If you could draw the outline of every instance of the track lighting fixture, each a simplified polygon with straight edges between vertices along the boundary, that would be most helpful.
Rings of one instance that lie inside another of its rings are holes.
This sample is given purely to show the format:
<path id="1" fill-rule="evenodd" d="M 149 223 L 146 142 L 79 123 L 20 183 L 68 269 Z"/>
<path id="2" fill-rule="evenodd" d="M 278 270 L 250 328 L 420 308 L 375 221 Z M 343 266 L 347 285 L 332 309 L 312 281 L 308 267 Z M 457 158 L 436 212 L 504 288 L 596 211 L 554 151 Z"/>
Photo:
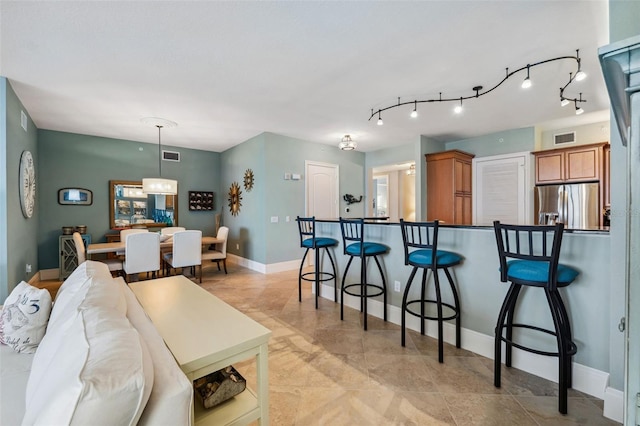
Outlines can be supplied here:
<path id="1" fill-rule="evenodd" d="M 344 136 L 339 144 L 339 148 L 342 150 L 347 151 L 355 150 L 357 146 L 356 142 L 352 140 L 352 138 L 348 134 Z"/>
<path id="2" fill-rule="evenodd" d="M 523 89 L 527 89 L 531 87 L 532 86 L 532 82 L 530 78 L 530 67 L 531 66 L 527 65 L 527 75 L 521 86 Z"/>
<path id="3" fill-rule="evenodd" d="M 584 111 L 580 106 L 579 108 L 576 102 L 576 115 L 580 115 L 585 112 Z"/>
<path id="4" fill-rule="evenodd" d="M 460 104 L 458 105 L 454 108 L 454 112 L 457 114 L 460 114 L 463 110 L 463 99 L 461 96 L 460 100 Z"/>
<path id="5" fill-rule="evenodd" d="M 577 66 L 575 73 L 570 73 L 569 81 L 560 89 L 560 97 L 561 105 L 565 106 L 573 102 L 579 111 L 585 112 L 578 105 L 584 102 L 588 102 L 585 99 L 565 96 L 565 91 L 572 82 L 582 80 L 587 76 L 581 69 L 581 60 L 578 49 L 575 56 L 562 56 L 531 63 L 512 71 L 507 68 L 505 76 L 500 82 L 486 90 L 482 91 L 483 87 L 478 85 L 472 89 L 475 93 L 471 95 L 459 97 L 442 97 L 442 91 L 438 98 L 427 99 L 402 102 L 399 97 L 397 103 L 377 110 L 371 109 L 370 121 L 374 116 L 378 116 L 377 124 L 382 126 L 381 112 L 406 105 L 412 104 L 415 107 L 409 116 L 413 118 L 417 117 L 417 103 L 424 103 L 449 102 L 460 102 L 454 109 L 455 113 L 460 114 L 462 111 L 462 101 L 474 98 L 478 98 L 495 90 L 513 75 L 526 70 L 526 77 L 522 83 L 522 88 L 528 88 L 532 86 L 532 81 L 530 78 L 530 70 L 535 67 L 559 60 L 574 60 Z"/>

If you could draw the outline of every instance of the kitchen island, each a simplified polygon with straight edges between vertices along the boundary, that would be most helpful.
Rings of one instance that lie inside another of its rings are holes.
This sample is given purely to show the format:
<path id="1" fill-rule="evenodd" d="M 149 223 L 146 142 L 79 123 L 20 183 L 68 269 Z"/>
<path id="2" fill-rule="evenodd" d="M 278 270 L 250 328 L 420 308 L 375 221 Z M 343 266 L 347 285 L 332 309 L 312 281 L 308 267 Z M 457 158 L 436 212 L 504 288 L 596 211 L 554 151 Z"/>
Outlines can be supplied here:
<path id="1" fill-rule="evenodd" d="M 574 388 L 603 399 L 609 376 L 609 339 L 613 329 L 609 319 L 609 264 L 610 243 L 608 230 L 604 227 L 590 230 L 567 230 L 563 237 L 560 261 L 579 270 L 581 274 L 571 286 L 560 290 L 568 311 L 578 351 L 574 358 Z M 493 359 L 494 329 L 501 304 L 508 289 L 508 283 L 500 283 L 498 256 L 493 226 L 440 225 L 437 248 L 456 252 L 465 259 L 460 265 L 450 268 L 459 293 L 461 309 L 462 348 Z M 386 244 L 390 249 L 389 253 L 380 257 L 387 280 L 389 322 L 400 324 L 401 300 L 412 267 L 404 266 L 404 251 L 399 223 L 370 220 L 365 228 L 365 240 Z M 526 318 L 528 323 L 547 328 L 554 328 L 543 292 L 523 290 L 516 318 Z M 557 381 L 557 359 L 514 350 L 513 366 L 549 380 Z M 348 260 L 343 251 L 339 220 L 317 220 L 317 235 L 335 238 L 340 243 L 335 249 L 338 276 L 341 278 Z M 555 338 L 538 334 L 521 334 L 520 340 L 524 343 L 551 350 L 555 347 Z M 382 318 L 382 301 L 377 299 L 370 301 L 369 314 Z M 454 343 L 454 324 L 445 324 L 445 342 Z M 359 267 L 350 270 L 346 283 L 358 281 Z M 333 289 L 325 284 L 320 292 L 322 296 L 333 300 Z M 345 296 L 345 304 L 359 310 L 359 299 Z M 434 338 L 437 334 L 435 322 L 427 322 L 427 334 Z M 419 331 L 418 319 L 408 315 L 407 326 Z M 369 264 L 371 279 L 378 283 L 379 279 L 375 264 Z M 443 300 L 450 299 L 450 293 L 443 289 Z M 400 291 L 395 291 L 396 281 L 400 283 Z"/>

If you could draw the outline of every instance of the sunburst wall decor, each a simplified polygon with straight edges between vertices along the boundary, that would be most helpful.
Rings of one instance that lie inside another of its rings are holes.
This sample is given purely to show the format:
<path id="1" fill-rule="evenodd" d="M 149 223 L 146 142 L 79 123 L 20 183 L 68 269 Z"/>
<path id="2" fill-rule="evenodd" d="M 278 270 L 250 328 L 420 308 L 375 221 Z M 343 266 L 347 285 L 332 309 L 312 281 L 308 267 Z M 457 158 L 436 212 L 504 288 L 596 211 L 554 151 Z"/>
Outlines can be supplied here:
<path id="1" fill-rule="evenodd" d="M 245 190 L 249 192 L 253 188 L 254 184 L 254 175 L 252 170 L 248 168 L 245 172 L 244 177 L 244 186 Z"/>
<path id="2" fill-rule="evenodd" d="M 242 196 L 242 192 L 238 183 L 234 181 L 231 185 L 228 195 L 229 208 L 232 215 L 235 216 L 239 214 L 241 205 Z"/>

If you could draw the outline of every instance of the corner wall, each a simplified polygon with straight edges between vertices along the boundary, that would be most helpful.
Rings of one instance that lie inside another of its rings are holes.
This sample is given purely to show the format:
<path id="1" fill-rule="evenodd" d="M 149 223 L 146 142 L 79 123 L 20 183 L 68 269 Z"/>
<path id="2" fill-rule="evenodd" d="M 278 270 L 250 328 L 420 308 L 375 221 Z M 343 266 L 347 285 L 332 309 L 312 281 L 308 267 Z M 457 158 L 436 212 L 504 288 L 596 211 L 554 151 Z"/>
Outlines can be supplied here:
<path id="1" fill-rule="evenodd" d="M 38 151 L 37 140 L 37 130 L 33 122 L 7 80 L 3 77 L 1 81 L 2 89 L 1 95 L 3 107 L 2 120 L 4 121 L 3 134 L 4 143 L 0 142 L 4 147 L 6 166 L 5 184 L 0 189 L 4 206 L 0 208 L 0 218 L 2 226 L 7 226 L 0 234 L 6 232 L 6 238 L 2 238 L 2 244 L 6 244 L 0 251 L 0 263 L 5 268 L 6 274 L 2 273 L 1 279 L 7 278 L 0 287 L 0 299 L 4 300 L 11 290 L 22 280 L 28 281 L 39 269 L 37 244 L 38 228 L 38 222 L 42 209 L 40 203 L 36 200 L 35 210 L 32 218 L 25 218 L 22 213 L 19 195 L 19 163 L 23 150 L 30 150 L 34 159 L 36 171 L 36 197 L 41 189 L 42 178 L 39 174 L 39 168 L 42 158 Z M 27 128 L 26 132 L 21 126 L 21 114 L 22 110 L 27 116 Z M 25 264 L 30 264 L 33 272 L 26 274 L 25 270 Z"/>

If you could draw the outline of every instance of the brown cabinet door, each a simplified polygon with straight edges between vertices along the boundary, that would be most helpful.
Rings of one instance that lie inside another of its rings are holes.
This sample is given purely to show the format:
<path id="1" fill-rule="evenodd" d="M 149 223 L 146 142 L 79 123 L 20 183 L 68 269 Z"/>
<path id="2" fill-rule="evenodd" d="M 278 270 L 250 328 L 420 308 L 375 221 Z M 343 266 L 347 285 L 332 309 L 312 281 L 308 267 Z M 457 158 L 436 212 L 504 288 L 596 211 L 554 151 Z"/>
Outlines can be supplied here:
<path id="1" fill-rule="evenodd" d="M 436 219 L 450 224 L 454 222 L 454 207 L 451 202 L 451 197 L 454 191 L 454 177 L 452 171 L 452 160 L 441 160 L 431 161 L 427 163 L 427 221 L 437 220 Z"/>
<path id="2" fill-rule="evenodd" d="M 564 152 L 551 152 L 546 154 L 536 154 L 536 184 L 558 183 L 563 181 L 564 177 Z"/>
<path id="3" fill-rule="evenodd" d="M 600 179 L 600 155 L 601 149 L 596 147 L 585 149 L 579 149 L 567 151 L 565 155 L 566 163 L 566 172 L 565 181 L 573 181 L 596 180 Z"/>
<path id="4" fill-rule="evenodd" d="M 472 223 L 472 199 L 471 195 L 455 195 L 455 208 L 454 217 L 455 215 L 454 224 L 469 225 Z"/>

